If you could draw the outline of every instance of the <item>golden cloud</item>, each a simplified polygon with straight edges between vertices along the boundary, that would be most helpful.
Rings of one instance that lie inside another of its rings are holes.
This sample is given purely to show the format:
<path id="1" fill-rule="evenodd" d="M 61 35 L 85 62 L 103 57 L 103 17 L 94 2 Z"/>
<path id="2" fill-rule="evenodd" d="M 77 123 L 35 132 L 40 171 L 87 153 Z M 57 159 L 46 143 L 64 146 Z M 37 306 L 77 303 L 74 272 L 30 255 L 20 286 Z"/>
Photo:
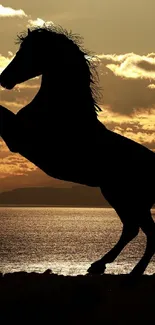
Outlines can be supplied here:
<path id="1" fill-rule="evenodd" d="M 21 17 L 19 18 L 27 17 L 27 16 L 23 10 L 22 9 L 18 9 L 18 10 L 8 7 L 3 7 L 5 6 L 0 5 L 0 17 Z"/>
<path id="2" fill-rule="evenodd" d="M 104 108 L 104 110 L 100 113 L 99 118 L 100 121 L 109 129 L 113 131 L 131 139 L 155 151 L 155 108 L 150 111 L 143 110 L 143 111 L 133 113 L 132 116 L 122 116 L 118 113 L 115 113 L 111 111 L 109 111 L 108 107 Z"/>
<path id="3" fill-rule="evenodd" d="M 143 55 L 138 55 L 134 53 L 129 53 L 121 55 L 111 54 L 103 54 L 97 55 L 97 59 L 101 60 L 108 61 L 108 63 L 106 63 L 106 67 L 110 70 L 117 76 L 129 79 L 129 78 L 134 79 L 151 79 L 155 80 L 155 53 L 151 53 L 145 56 Z"/>
<path id="4" fill-rule="evenodd" d="M 27 28 L 28 27 L 33 27 L 37 26 L 38 27 L 42 27 L 46 25 L 46 26 L 50 25 L 48 26 L 53 25 L 54 25 L 53 21 L 44 21 L 43 19 L 39 18 L 35 19 L 37 20 L 30 20 L 32 19 L 28 20 Z"/>
<path id="5" fill-rule="evenodd" d="M 12 55 L 9 54 L 13 52 L 9 52 L 8 55 L 8 57 L 4 57 L 4 56 L 0 54 L 0 75 L 2 72 L 12 60 Z"/>
<path id="6" fill-rule="evenodd" d="M 150 89 L 155 89 L 155 84 L 149 84 L 148 87 Z"/>
<path id="7" fill-rule="evenodd" d="M 10 154 L 10 155 L 4 158 L 0 158 L 0 177 L 2 178 L 7 177 L 12 175 L 16 176 L 17 175 L 27 175 L 27 173 L 33 171 L 37 169 L 38 168 L 21 156 L 17 154 Z"/>

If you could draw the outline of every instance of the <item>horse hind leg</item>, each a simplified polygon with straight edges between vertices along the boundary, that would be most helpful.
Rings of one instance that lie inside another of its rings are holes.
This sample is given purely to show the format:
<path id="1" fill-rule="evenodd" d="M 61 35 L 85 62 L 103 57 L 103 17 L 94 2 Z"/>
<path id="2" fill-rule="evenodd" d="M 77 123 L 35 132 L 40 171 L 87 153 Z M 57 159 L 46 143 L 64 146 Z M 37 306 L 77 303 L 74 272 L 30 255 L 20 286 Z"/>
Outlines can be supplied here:
<path id="1" fill-rule="evenodd" d="M 12 112 L 6 108 L 0 105 L 0 135 L 10 150 L 10 151 L 15 152 L 17 152 L 16 147 L 17 143 L 16 138 L 17 130 L 16 115 Z"/>
<path id="2" fill-rule="evenodd" d="M 129 218 L 126 219 L 126 221 L 123 222 L 123 228 L 122 233 L 119 240 L 114 247 L 99 260 L 91 264 L 91 265 L 87 272 L 91 274 L 103 274 L 105 270 L 107 262 L 108 263 L 112 263 L 117 257 L 128 243 L 134 238 L 138 235 L 139 229 L 139 228 L 138 224 L 131 222 Z"/>
<path id="3" fill-rule="evenodd" d="M 141 259 L 131 272 L 130 274 L 135 276 L 139 276 L 143 274 L 147 267 L 151 259 L 155 252 L 155 224 L 153 219 L 152 218 L 150 210 L 145 213 L 143 211 L 142 221 L 141 219 L 140 226 L 142 230 L 145 234 L 147 238 L 147 242 L 145 251 L 143 256 Z"/>

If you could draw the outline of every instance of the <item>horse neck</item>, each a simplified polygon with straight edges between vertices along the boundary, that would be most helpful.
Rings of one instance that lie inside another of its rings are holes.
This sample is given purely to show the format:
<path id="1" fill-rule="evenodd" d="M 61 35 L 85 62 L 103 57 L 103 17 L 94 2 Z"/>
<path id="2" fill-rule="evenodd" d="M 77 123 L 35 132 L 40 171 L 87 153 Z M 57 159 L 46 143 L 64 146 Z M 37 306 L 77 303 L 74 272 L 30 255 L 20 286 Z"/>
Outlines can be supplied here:
<path id="1" fill-rule="evenodd" d="M 88 95 L 88 91 L 86 88 L 86 97 L 84 91 L 80 89 L 80 84 L 75 85 L 74 79 L 69 85 L 62 73 L 62 79 L 60 74 L 54 71 L 54 73 L 50 70 L 42 76 L 42 81 L 40 91 L 40 103 L 42 102 L 44 112 L 46 110 L 53 117 L 58 117 L 59 121 L 62 119 L 62 123 L 68 121 L 69 123 L 73 121 L 79 125 L 85 124 L 90 125 L 96 123 L 97 119 L 95 112 L 93 111 L 94 107 L 93 106 Z"/>

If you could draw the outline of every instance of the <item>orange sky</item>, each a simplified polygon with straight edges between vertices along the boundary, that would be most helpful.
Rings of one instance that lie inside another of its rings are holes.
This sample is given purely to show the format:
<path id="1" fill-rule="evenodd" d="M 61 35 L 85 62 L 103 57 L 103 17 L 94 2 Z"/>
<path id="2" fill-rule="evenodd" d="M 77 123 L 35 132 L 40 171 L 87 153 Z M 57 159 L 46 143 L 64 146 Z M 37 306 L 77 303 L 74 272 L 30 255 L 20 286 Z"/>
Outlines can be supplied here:
<path id="1" fill-rule="evenodd" d="M 99 118 L 108 128 L 135 140 L 143 144 L 153 150 L 155 150 L 155 53 L 154 37 L 155 23 L 153 12 L 155 11 L 155 1 L 149 0 L 129 0 L 98 0 L 94 1 L 90 0 L 68 1 L 69 0 L 38 1 L 36 6 L 34 2 L 29 0 L 25 1 L 15 0 L 5 0 L 0 2 L 0 73 L 6 67 L 19 47 L 14 43 L 17 33 L 24 30 L 29 26 L 38 25 L 49 22 L 60 25 L 76 33 L 80 33 L 84 38 L 84 46 L 98 55 L 100 84 L 103 90 L 103 102 L 101 102 L 102 111 Z M 47 176 L 33 165 L 19 155 L 10 153 L 3 141 L 0 139 L 0 191 L 12 188 L 27 186 L 41 186 L 60 185 L 65 186 L 68 184 L 53 179 Z M 0 103 L 14 112 L 16 112 L 32 100 L 39 87 L 40 80 L 35 79 L 16 87 L 11 91 L 0 89 Z"/>

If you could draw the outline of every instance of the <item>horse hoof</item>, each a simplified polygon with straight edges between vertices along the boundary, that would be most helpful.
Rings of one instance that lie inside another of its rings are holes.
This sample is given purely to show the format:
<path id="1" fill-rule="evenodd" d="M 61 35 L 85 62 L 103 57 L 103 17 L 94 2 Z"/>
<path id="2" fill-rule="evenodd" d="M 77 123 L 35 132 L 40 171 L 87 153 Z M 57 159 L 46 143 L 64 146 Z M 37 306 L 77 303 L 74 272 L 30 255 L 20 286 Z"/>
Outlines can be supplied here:
<path id="1" fill-rule="evenodd" d="M 99 275 L 104 274 L 104 272 L 106 268 L 105 264 L 100 260 L 98 261 L 97 261 L 92 264 L 91 265 L 87 271 L 90 275 Z"/>
<path id="2" fill-rule="evenodd" d="M 137 270 L 136 268 L 132 270 L 129 274 L 130 277 L 133 277 L 138 278 L 142 276 L 143 274 L 143 272 L 139 270 Z"/>

